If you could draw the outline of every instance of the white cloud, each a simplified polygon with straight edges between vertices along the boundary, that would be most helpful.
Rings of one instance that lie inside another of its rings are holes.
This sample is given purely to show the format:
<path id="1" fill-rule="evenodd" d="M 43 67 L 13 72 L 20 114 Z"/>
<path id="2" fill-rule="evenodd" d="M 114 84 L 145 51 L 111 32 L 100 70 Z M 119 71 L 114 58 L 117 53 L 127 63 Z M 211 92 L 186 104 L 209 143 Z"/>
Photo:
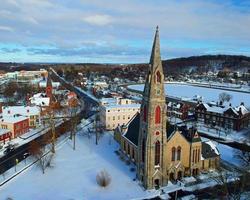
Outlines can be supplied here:
<path id="1" fill-rule="evenodd" d="M 114 21 L 112 17 L 108 15 L 102 14 L 97 14 L 95 15 L 90 15 L 83 18 L 83 22 L 84 21 L 92 25 L 102 26 L 107 25 L 113 22 Z"/>
<path id="2" fill-rule="evenodd" d="M 15 30 L 13 28 L 6 26 L 0 26 L 0 31 L 4 31 L 13 32 Z"/>

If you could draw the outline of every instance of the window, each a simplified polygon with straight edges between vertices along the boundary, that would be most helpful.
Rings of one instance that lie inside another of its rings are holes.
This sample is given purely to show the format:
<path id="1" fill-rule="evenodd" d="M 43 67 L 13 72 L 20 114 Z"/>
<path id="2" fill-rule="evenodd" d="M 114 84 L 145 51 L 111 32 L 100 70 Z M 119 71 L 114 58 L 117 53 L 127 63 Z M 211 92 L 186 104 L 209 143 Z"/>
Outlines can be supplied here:
<path id="1" fill-rule="evenodd" d="M 147 120 L 147 109 L 146 105 L 144 105 L 143 112 L 143 121 L 146 122 Z"/>
<path id="2" fill-rule="evenodd" d="M 160 143 L 158 140 L 155 144 L 155 165 L 159 165 L 160 163 Z"/>
<path id="3" fill-rule="evenodd" d="M 157 71 L 156 76 L 156 81 L 157 83 L 161 83 L 161 75 L 159 71 Z"/>
<path id="4" fill-rule="evenodd" d="M 176 150 L 174 146 L 172 149 L 172 161 L 175 161 L 175 154 Z"/>
<path id="5" fill-rule="evenodd" d="M 142 156 L 141 154 L 142 158 L 142 162 L 145 162 L 145 139 L 143 139 L 142 146 Z"/>
<path id="6" fill-rule="evenodd" d="M 123 115 L 123 120 L 125 120 L 125 115 Z"/>
<path id="7" fill-rule="evenodd" d="M 115 120 L 115 116 L 113 116 L 113 120 Z"/>
<path id="8" fill-rule="evenodd" d="M 200 149 L 198 149 L 198 163 L 200 160 Z"/>
<path id="9" fill-rule="evenodd" d="M 157 106 L 155 110 L 155 124 L 160 124 L 161 118 L 161 110 L 160 106 Z"/>
<path id="10" fill-rule="evenodd" d="M 2 125 L 2 129 L 7 129 L 7 125 Z"/>
<path id="11" fill-rule="evenodd" d="M 177 149 L 177 160 L 180 161 L 181 159 L 181 149 L 180 145 Z"/>

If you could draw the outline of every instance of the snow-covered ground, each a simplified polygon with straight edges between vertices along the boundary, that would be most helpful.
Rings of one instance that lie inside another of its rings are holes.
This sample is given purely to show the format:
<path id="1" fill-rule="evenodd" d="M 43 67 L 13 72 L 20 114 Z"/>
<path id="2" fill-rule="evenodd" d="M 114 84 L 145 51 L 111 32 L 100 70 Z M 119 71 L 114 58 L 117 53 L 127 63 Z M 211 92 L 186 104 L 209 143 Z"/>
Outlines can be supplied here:
<path id="1" fill-rule="evenodd" d="M 240 143 L 246 144 L 250 146 L 250 139 L 248 135 L 249 134 L 249 130 L 248 129 L 244 129 L 240 131 L 229 130 L 229 131 L 226 130 L 220 127 L 216 127 L 212 128 L 212 127 L 202 122 L 198 122 L 197 125 L 198 132 L 201 133 L 225 140 L 227 142 L 232 142 L 234 141 Z M 190 126 L 192 126 L 192 124 L 190 121 Z"/>
<path id="2" fill-rule="evenodd" d="M 69 140 L 56 151 L 56 154 L 53 167 L 46 170 L 45 174 L 43 175 L 40 169 L 35 165 L 12 180 L 0 188 L 0 199 L 5 199 L 8 197 L 15 199 L 27 200 L 34 199 L 39 200 L 74 199 L 124 199 L 143 198 L 157 195 L 161 191 L 146 191 L 139 185 L 137 181 L 132 181 L 135 177 L 135 172 L 130 172 L 131 165 L 127 165 L 113 152 L 118 148 L 118 144 L 113 139 L 112 135 L 106 134 L 102 137 L 101 137 L 99 145 L 96 145 L 94 135 L 89 139 L 86 134 L 81 133 L 77 135 L 77 142 L 75 151 L 72 150 L 72 142 Z M 96 177 L 97 173 L 105 169 L 111 176 L 112 180 L 110 185 L 106 188 L 99 187 L 96 182 Z"/>
<path id="3" fill-rule="evenodd" d="M 233 106 L 237 106 L 242 102 L 244 102 L 246 106 L 250 107 L 250 100 L 249 102 L 250 97 L 250 93 L 246 93 L 231 91 L 227 91 L 219 89 L 217 89 L 202 87 L 194 86 L 186 84 L 170 83 L 172 84 L 165 84 L 165 94 L 172 97 L 187 98 L 192 98 L 196 95 L 202 96 L 203 97 L 205 102 L 212 101 L 218 101 L 220 93 L 225 92 L 231 95 L 232 95 L 232 97 L 231 102 Z M 144 85 L 140 84 L 136 85 L 129 85 L 128 88 L 140 91 L 143 91 Z"/>

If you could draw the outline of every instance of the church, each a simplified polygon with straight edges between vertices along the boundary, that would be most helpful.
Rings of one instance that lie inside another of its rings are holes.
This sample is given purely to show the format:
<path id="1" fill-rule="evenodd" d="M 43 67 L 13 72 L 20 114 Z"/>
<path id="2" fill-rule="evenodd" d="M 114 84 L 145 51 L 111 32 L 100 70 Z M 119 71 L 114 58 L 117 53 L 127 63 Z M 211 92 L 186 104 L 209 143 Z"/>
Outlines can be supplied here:
<path id="1" fill-rule="evenodd" d="M 138 179 L 146 189 L 158 188 L 167 185 L 169 180 L 174 182 L 188 176 L 197 176 L 202 172 L 212 170 L 219 167 L 220 155 L 215 145 L 210 141 L 203 142 L 195 128 L 179 127 L 174 126 L 168 123 L 167 118 L 167 108 L 165 100 L 164 81 L 164 76 L 160 52 L 159 31 L 157 27 L 154 39 L 147 76 L 144 88 L 140 112 L 136 113 L 128 123 L 117 127 L 113 135 L 120 145 L 121 150 L 136 166 L 136 174 Z"/>

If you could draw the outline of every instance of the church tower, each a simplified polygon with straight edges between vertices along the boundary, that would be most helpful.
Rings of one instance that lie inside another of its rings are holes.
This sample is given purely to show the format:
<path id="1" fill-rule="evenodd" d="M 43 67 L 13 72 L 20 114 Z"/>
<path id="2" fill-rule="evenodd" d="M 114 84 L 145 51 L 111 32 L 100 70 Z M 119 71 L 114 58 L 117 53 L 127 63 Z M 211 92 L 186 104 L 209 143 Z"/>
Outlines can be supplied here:
<path id="1" fill-rule="evenodd" d="M 52 91 L 53 87 L 52 89 L 52 83 L 51 79 L 50 74 L 48 74 L 46 86 L 46 96 L 50 98 L 50 104 L 52 100 Z"/>
<path id="2" fill-rule="evenodd" d="M 146 189 L 151 189 L 155 187 L 160 187 L 166 185 L 168 181 L 167 172 L 167 165 L 166 161 L 167 151 L 166 144 L 167 146 L 166 125 L 166 109 L 165 102 L 164 81 L 164 77 L 160 53 L 159 31 L 157 26 L 152 49 L 148 72 L 144 89 L 140 115 L 140 125 L 138 147 L 137 175 L 138 178 Z"/>

